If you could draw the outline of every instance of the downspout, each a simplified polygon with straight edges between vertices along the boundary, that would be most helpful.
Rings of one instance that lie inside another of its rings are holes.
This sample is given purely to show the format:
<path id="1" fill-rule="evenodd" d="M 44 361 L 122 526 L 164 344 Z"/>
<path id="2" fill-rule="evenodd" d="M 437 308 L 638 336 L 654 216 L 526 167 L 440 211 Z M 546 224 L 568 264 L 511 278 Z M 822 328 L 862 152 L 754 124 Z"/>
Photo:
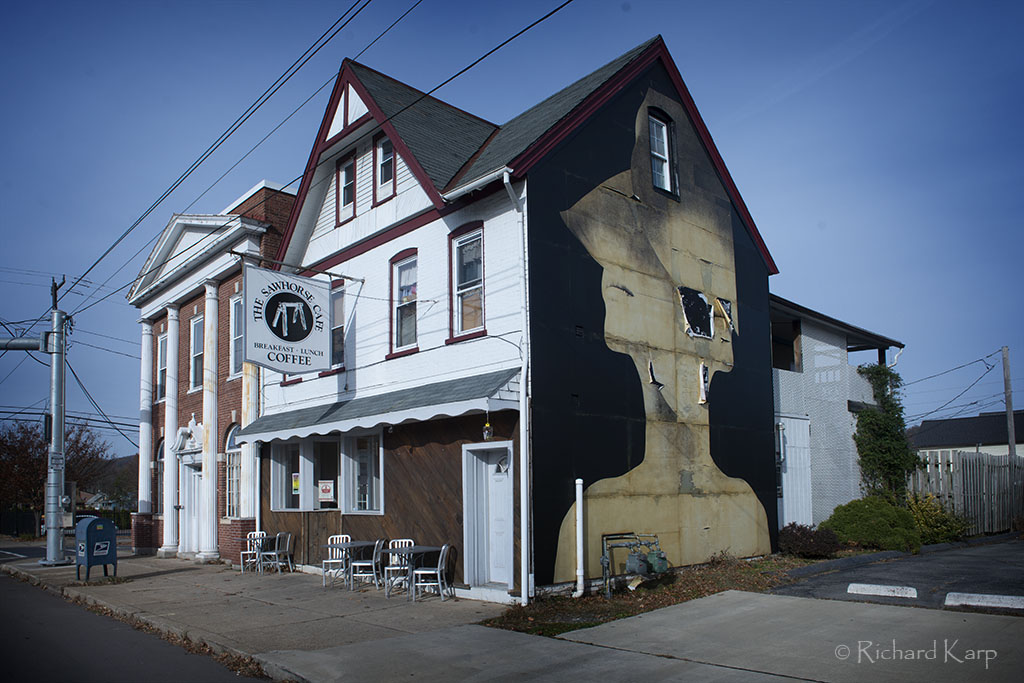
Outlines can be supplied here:
<path id="1" fill-rule="evenodd" d="M 255 531 L 262 531 L 262 484 L 261 480 L 262 468 L 262 460 L 263 442 L 253 442 L 256 471 L 255 480 Z M 262 383 L 264 378 L 264 370 L 260 367 L 256 365 L 257 406 L 256 417 L 262 416 L 264 409 L 264 388 Z"/>
<path id="2" fill-rule="evenodd" d="M 521 318 L 522 336 L 520 386 L 519 396 L 520 492 L 520 604 L 524 606 L 528 604 L 531 585 L 530 578 L 529 563 L 531 552 L 529 529 L 529 487 L 530 467 L 529 452 L 530 448 L 529 423 L 529 334 L 528 289 L 529 279 L 525 208 L 512 187 L 508 168 L 504 168 L 501 176 L 509 197 L 519 216 L 522 276 Z"/>
<path id="3" fill-rule="evenodd" d="M 583 501 L 583 480 L 578 477 L 575 481 L 576 525 L 576 555 L 577 559 L 576 578 L 576 590 L 572 594 L 572 598 L 578 598 L 582 596 L 584 592 L 584 567 L 583 544 L 583 513 L 582 509 Z"/>

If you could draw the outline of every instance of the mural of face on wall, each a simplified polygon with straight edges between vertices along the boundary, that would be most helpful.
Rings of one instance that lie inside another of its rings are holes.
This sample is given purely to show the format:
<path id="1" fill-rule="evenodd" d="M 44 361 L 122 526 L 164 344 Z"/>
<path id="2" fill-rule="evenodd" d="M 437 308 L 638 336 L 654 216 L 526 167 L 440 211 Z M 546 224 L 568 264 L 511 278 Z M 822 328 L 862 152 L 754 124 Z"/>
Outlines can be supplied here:
<path id="1" fill-rule="evenodd" d="M 629 356 L 643 392 L 646 419 L 644 459 L 626 474 L 586 483 L 584 510 L 588 568 L 599 567 L 600 534 L 628 531 L 657 534 L 671 564 L 700 563 L 724 548 L 740 556 L 771 552 L 765 509 L 746 480 L 724 475 L 711 456 L 707 402 L 715 397 L 706 390 L 716 374 L 729 372 L 733 364 L 733 336 L 742 334 L 743 321 L 738 310 L 731 205 L 680 103 L 650 89 L 635 118 L 635 141 L 630 169 L 607 179 L 561 214 L 564 223 L 602 269 L 602 297 L 605 305 L 604 340 L 610 350 Z M 649 118 L 652 112 L 676 127 L 673 136 L 676 164 L 670 193 L 653 186 Z M 575 506 L 561 522 L 554 581 L 571 581 L 575 570 Z"/>

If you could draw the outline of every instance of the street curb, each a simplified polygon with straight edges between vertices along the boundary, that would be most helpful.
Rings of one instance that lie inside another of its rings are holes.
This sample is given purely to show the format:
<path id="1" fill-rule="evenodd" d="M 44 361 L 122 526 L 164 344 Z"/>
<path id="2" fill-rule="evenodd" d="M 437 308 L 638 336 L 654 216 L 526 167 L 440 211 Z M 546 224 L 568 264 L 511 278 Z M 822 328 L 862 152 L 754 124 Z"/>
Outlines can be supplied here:
<path id="1" fill-rule="evenodd" d="M 882 551 L 878 552 L 836 559 L 796 568 L 788 571 L 787 575 L 792 578 L 804 578 L 838 570 L 853 568 L 885 560 L 911 556 L 915 553 L 899 551 Z M 934 544 L 922 546 L 916 554 L 924 554 L 980 545 L 1003 542 L 1020 538 L 1020 532 L 1007 532 L 990 536 L 983 536 L 957 542 Z"/>

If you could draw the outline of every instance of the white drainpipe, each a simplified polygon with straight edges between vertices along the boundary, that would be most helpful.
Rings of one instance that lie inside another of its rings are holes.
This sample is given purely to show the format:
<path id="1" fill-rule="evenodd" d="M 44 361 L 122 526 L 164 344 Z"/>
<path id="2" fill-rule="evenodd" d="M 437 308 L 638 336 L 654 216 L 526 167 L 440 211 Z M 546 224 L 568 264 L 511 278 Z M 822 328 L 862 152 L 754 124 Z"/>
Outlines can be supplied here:
<path id="1" fill-rule="evenodd" d="M 576 556 L 577 560 L 576 577 L 576 589 L 572 596 L 574 598 L 578 598 L 582 596 L 584 592 L 584 566 L 583 543 L 583 480 L 578 477 L 575 481 L 576 523 Z"/>
<path id="2" fill-rule="evenodd" d="M 519 215 L 522 270 L 521 322 L 523 343 L 519 398 L 520 482 L 520 605 L 528 605 L 531 585 L 529 563 L 531 553 L 529 521 L 530 506 L 529 490 L 530 464 L 529 453 L 530 449 L 529 430 L 529 362 L 528 261 L 525 208 L 512 187 L 509 173 L 510 169 L 506 168 L 501 170 L 501 177 L 510 199 Z M 481 187 L 496 178 L 486 177 L 479 182 Z M 472 188 L 475 184 L 465 187 Z M 459 192 L 460 188 L 451 194 Z"/>

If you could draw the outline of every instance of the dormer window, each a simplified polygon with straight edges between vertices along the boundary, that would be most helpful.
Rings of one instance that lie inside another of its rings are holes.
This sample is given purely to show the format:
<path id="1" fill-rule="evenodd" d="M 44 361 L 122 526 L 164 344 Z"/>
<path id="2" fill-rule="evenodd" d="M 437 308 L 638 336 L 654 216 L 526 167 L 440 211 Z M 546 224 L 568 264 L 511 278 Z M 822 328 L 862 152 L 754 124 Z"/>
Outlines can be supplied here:
<path id="1" fill-rule="evenodd" d="M 339 160 L 336 167 L 336 185 L 337 189 L 336 206 L 336 225 L 340 225 L 355 217 L 356 179 L 356 158 L 354 152 Z"/>
<path id="2" fill-rule="evenodd" d="M 384 135 L 375 138 L 373 151 L 374 169 L 374 205 L 378 204 L 394 196 L 396 191 L 396 170 L 394 148 L 392 142 Z"/>
<path id="3" fill-rule="evenodd" d="M 655 188 L 675 194 L 676 190 L 675 184 L 674 163 L 672 156 L 671 121 L 659 113 L 650 113 L 649 118 L 649 129 L 652 181 Z"/>

